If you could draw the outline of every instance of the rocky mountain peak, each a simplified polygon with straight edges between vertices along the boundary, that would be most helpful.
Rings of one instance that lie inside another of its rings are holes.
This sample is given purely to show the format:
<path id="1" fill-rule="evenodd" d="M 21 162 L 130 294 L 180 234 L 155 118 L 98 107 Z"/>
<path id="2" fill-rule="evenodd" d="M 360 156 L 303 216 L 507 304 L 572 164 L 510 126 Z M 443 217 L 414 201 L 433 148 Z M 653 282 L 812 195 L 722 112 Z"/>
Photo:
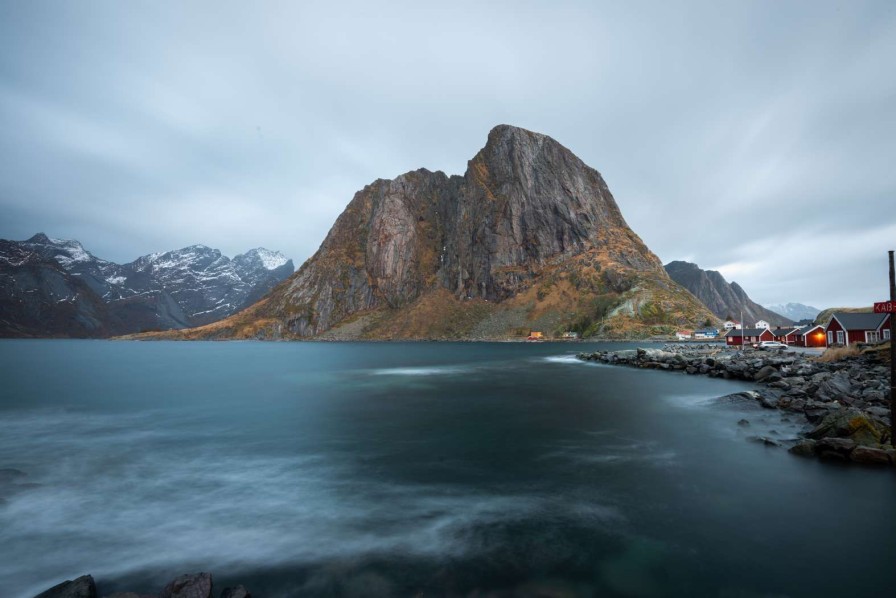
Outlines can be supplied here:
<path id="1" fill-rule="evenodd" d="M 789 319 L 765 308 L 753 301 L 739 284 L 735 282 L 728 283 L 719 271 L 703 270 L 696 264 L 683 261 L 673 261 L 665 265 L 666 271 L 673 280 L 688 290 L 702 302 L 719 318 L 731 318 L 739 320 L 742 315 L 748 325 L 760 320 L 765 320 L 774 325 L 787 325 L 791 323 Z"/>
<path id="2" fill-rule="evenodd" d="M 102 262 L 83 248 L 79 241 L 50 238 L 43 233 L 37 233 L 26 241 L 22 242 L 24 246 L 37 253 L 44 259 L 55 259 L 66 268 L 78 264 Z"/>
<path id="3" fill-rule="evenodd" d="M 294 269 L 291 260 L 278 251 L 273 251 L 259 247 L 250 250 L 243 254 L 235 256 L 232 260 L 236 263 L 256 264 L 268 271 L 276 270 L 290 263 L 290 272 Z"/>
<path id="4" fill-rule="evenodd" d="M 26 243 L 45 244 L 51 244 L 51 240 L 47 235 L 42 232 L 40 232 L 30 237 L 32 238 L 27 239 Z"/>
<path id="5" fill-rule="evenodd" d="M 578 327 L 583 330 L 609 315 L 609 308 L 624 300 L 619 313 L 637 320 L 643 302 L 654 321 L 665 324 L 673 312 L 699 313 L 702 322 L 709 313 L 667 277 L 661 263 L 626 223 L 602 176 L 551 137 L 516 127 L 501 124 L 490 131 L 485 145 L 469 162 L 463 177 L 419 168 L 390 179 L 378 179 L 357 192 L 333 226 L 316 253 L 253 314 L 266 323 L 276 322 L 276 335 L 315 336 L 361 313 L 389 313 L 388 318 L 399 317 L 403 310 L 433 310 L 417 322 L 400 325 L 430 330 L 445 325 L 452 310 L 462 311 L 478 302 L 513 310 L 502 330 L 514 322 L 525 328 L 530 313 L 551 312 L 555 327 L 582 311 Z M 534 307 L 549 295 L 550 307 Z M 638 295 L 638 300 L 621 297 L 630 290 Z"/>

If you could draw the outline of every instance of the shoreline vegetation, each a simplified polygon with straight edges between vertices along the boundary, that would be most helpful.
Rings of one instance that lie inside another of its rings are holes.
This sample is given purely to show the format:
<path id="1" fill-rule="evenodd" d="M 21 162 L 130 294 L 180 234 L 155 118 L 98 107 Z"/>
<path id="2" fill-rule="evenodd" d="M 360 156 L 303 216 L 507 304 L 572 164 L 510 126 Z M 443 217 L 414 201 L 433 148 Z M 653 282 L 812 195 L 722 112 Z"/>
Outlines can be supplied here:
<path id="1" fill-rule="evenodd" d="M 612 365 L 680 372 L 686 374 L 747 381 L 761 385 L 760 390 L 735 393 L 724 398 L 754 401 L 764 408 L 804 417 L 803 430 L 799 437 L 783 441 L 764 437 L 753 438 L 767 446 L 787 448 L 790 453 L 805 457 L 816 457 L 823 460 L 881 466 L 896 466 L 896 451 L 889 433 L 888 378 L 888 343 L 863 350 L 839 348 L 828 349 L 823 355 L 815 356 L 783 350 L 773 351 L 738 350 L 710 344 L 687 345 L 666 344 L 662 349 L 643 348 L 578 354 L 578 359 Z M 745 419 L 740 425 L 749 425 Z"/>

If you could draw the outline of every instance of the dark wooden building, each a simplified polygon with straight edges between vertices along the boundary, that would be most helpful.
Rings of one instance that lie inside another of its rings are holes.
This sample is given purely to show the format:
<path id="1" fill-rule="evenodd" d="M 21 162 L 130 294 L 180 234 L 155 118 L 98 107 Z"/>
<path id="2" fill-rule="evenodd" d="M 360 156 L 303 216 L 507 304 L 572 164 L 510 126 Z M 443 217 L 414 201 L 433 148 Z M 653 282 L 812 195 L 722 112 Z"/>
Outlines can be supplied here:
<path id="1" fill-rule="evenodd" d="M 794 345 L 805 347 L 827 347 L 825 331 L 825 326 L 811 324 L 798 329 L 795 338 Z"/>
<path id="2" fill-rule="evenodd" d="M 772 331 L 766 328 L 749 328 L 747 329 L 733 329 L 728 331 L 725 336 L 726 340 L 726 345 L 731 346 L 751 346 L 762 341 L 770 341 L 775 340 Z"/>
<path id="3" fill-rule="evenodd" d="M 791 328 L 776 329 L 772 331 L 775 340 L 788 345 L 796 344 L 796 336 L 799 329 L 791 327 Z"/>
<path id="4" fill-rule="evenodd" d="M 873 343 L 890 339 L 889 320 L 890 314 L 860 313 L 842 313 L 838 312 L 833 314 L 825 328 L 827 345 L 842 345 L 847 346 L 857 343 Z"/>

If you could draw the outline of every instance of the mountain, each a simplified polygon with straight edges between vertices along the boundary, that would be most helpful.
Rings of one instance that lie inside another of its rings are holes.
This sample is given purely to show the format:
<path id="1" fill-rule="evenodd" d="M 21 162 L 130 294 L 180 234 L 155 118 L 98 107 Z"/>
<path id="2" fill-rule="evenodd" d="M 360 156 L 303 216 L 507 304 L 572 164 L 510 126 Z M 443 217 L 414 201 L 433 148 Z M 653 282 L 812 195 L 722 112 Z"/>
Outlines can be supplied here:
<path id="1" fill-rule="evenodd" d="M 814 320 L 822 310 L 814 307 L 798 303 L 788 303 L 784 304 L 769 305 L 765 307 L 771 311 L 782 315 L 794 321 L 807 320 Z"/>
<path id="2" fill-rule="evenodd" d="M 169 336 L 180 338 L 504 338 L 541 330 L 548 335 L 573 330 L 583 334 L 613 337 L 671 333 L 676 327 L 716 320 L 706 308 L 668 277 L 659 260 L 627 225 L 602 176 L 551 137 L 502 124 L 490 131 L 485 147 L 470 161 L 463 177 L 420 169 L 389 180 L 377 180 L 356 193 L 327 235 L 318 251 L 287 281 L 250 309 L 213 325 Z"/>
<path id="3" fill-rule="evenodd" d="M 793 324 L 791 319 L 763 307 L 750 299 L 746 292 L 735 282 L 729 284 L 719 272 L 711 270 L 702 270 L 695 264 L 682 261 L 672 261 L 664 267 L 666 271 L 672 279 L 692 293 L 718 317 L 724 319 L 741 320 L 741 315 L 748 327 L 760 320 L 765 320 L 773 326 Z"/>
<path id="4" fill-rule="evenodd" d="M 111 333 L 107 307 L 101 298 L 94 293 L 84 281 L 66 271 L 58 261 L 37 254 L 12 241 L 0 240 L 0 336 L 67 336 L 82 337 L 105 336 Z"/>
<path id="5" fill-rule="evenodd" d="M 0 332 L 1 336 L 54 336 L 99 337 L 150 330 L 182 328 L 206 324 L 230 315 L 256 301 L 293 272 L 293 263 L 279 253 L 259 248 L 230 259 L 217 250 L 197 245 L 178 250 L 144 256 L 128 264 L 118 264 L 95 257 L 77 241 L 52 239 L 40 233 L 25 241 L 0 241 Z"/>

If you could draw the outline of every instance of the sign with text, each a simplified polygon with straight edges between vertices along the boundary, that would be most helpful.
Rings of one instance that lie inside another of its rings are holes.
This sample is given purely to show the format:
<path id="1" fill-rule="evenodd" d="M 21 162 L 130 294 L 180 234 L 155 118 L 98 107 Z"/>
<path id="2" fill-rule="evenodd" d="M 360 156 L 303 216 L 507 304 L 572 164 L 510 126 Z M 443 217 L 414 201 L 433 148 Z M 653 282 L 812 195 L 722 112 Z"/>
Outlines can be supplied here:
<path id="1" fill-rule="evenodd" d="M 896 302 L 890 301 L 884 302 L 878 302 L 874 303 L 874 313 L 896 313 Z"/>

